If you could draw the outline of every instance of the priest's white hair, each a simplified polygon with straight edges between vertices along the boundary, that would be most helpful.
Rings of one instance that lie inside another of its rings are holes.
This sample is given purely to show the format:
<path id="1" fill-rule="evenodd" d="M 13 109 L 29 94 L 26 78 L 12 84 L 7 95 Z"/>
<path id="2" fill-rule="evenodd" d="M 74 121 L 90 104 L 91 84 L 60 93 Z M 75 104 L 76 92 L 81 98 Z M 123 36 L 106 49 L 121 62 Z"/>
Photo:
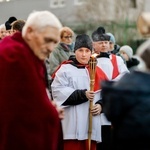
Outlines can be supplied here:
<path id="1" fill-rule="evenodd" d="M 23 28 L 22 33 L 24 36 L 25 34 L 25 33 L 28 27 L 33 27 L 31 28 L 39 29 L 39 30 L 45 27 L 49 26 L 54 27 L 60 29 L 61 29 L 62 25 L 59 20 L 54 14 L 50 12 L 45 10 L 46 11 L 35 11 L 30 14 L 29 15 Z"/>

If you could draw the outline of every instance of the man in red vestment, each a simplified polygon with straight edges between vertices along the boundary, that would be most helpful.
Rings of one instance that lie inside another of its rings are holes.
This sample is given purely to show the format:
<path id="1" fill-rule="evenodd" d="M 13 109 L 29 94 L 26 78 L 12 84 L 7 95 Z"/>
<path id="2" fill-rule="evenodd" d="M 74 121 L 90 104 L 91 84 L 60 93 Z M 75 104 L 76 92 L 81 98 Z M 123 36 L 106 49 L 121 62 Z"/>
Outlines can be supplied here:
<path id="1" fill-rule="evenodd" d="M 30 14 L 23 29 L 22 33 L 18 32 L 13 35 L 14 36 L 9 36 L 3 39 L 0 44 L 0 150 L 62 150 L 61 144 L 62 136 L 62 132 L 61 128 L 60 119 L 59 112 L 56 108 L 51 102 L 48 96 L 46 88 L 45 72 L 46 72 L 44 61 L 59 40 L 59 31 L 62 25 L 56 17 L 51 13 L 47 11 L 38 11 Z"/>

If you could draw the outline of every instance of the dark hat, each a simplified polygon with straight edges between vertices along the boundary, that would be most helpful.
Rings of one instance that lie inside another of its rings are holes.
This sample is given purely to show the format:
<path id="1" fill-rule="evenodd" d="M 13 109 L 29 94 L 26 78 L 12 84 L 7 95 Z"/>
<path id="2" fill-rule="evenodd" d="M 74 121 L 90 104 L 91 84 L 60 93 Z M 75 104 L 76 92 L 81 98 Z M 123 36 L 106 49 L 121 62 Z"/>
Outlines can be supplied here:
<path id="1" fill-rule="evenodd" d="M 92 33 L 92 37 L 93 41 L 99 41 L 98 38 L 99 40 L 99 35 L 104 34 L 105 34 L 105 28 L 101 26 L 99 27 Z"/>
<path id="2" fill-rule="evenodd" d="M 5 24 L 6 30 L 10 30 L 11 29 L 11 25 L 8 20 L 7 22 L 6 20 Z"/>
<path id="3" fill-rule="evenodd" d="M 80 48 L 84 47 L 90 49 L 92 52 L 93 47 L 92 46 L 92 42 L 89 36 L 85 34 L 80 34 L 82 35 L 79 35 L 76 37 L 74 51 L 75 51 Z"/>
<path id="4" fill-rule="evenodd" d="M 92 35 L 92 39 L 94 42 L 101 41 L 110 41 L 110 36 L 106 34 L 98 34 L 95 30 Z"/>
<path id="5" fill-rule="evenodd" d="M 101 26 L 97 28 L 97 32 L 100 34 L 105 34 L 105 28 Z"/>
<path id="6" fill-rule="evenodd" d="M 9 18 L 8 21 L 10 24 L 15 21 L 17 20 L 17 18 L 13 16 Z"/>
<path id="7" fill-rule="evenodd" d="M 5 24 L 6 30 L 10 30 L 11 28 L 11 23 L 12 23 L 17 20 L 15 16 L 14 18 L 13 16 L 9 18 L 8 21 L 5 22 Z"/>

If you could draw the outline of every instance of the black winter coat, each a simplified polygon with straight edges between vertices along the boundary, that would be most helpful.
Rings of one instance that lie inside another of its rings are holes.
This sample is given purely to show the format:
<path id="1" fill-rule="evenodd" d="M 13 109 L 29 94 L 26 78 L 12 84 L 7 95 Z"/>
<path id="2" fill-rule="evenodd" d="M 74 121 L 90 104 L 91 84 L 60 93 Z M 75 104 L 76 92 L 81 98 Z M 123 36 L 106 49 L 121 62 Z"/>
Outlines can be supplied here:
<path id="1" fill-rule="evenodd" d="M 117 82 L 109 81 L 102 82 L 102 92 L 103 110 L 108 120 L 112 122 L 113 130 L 113 142 L 112 140 L 113 145 L 112 145 L 114 150 L 136 149 L 137 150 L 150 150 L 150 74 L 148 73 L 141 72 L 137 71 L 133 71 L 129 74 L 126 74 L 121 80 Z"/>

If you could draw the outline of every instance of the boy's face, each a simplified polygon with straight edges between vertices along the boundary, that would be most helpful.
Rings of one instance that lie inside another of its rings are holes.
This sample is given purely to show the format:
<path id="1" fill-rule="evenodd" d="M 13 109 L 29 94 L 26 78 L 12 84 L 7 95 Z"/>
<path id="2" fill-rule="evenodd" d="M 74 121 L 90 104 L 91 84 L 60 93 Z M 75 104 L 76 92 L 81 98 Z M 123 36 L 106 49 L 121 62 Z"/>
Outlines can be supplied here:
<path id="1" fill-rule="evenodd" d="M 92 54 L 91 50 L 87 49 L 89 48 L 81 47 L 83 48 L 80 48 L 75 51 L 75 55 L 77 60 L 80 64 L 88 64 L 88 63 L 90 59 L 91 54 Z"/>

